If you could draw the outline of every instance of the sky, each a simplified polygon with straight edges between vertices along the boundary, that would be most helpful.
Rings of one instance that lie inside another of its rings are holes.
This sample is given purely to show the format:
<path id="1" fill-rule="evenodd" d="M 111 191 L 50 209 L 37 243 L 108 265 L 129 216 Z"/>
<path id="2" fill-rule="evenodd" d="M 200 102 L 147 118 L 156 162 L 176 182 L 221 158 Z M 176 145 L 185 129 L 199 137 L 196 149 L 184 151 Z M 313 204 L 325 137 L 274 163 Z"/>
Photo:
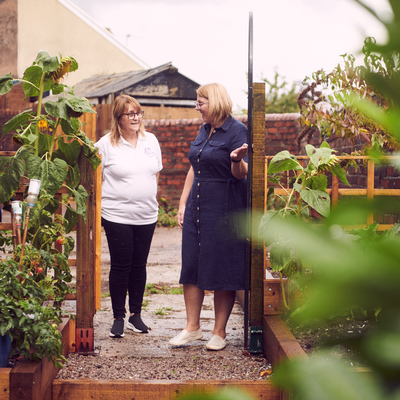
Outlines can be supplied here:
<path id="1" fill-rule="evenodd" d="M 251 14 L 253 21 L 253 82 L 261 82 L 263 77 L 272 80 L 276 71 L 290 85 L 294 82 L 301 82 L 319 69 L 330 71 L 342 60 L 340 55 L 347 53 L 358 55 L 365 37 L 373 35 L 380 43 L 385 41 L 386 33 L 381 24 L 353 0 L 113 0 L 71 0 L 100 25 L 111 30 L 115 37 L 151 68 L 170 62 L 185 76 L 200 84 L 218 82 L 226 87 L 234 103 L 234 112 L 247 108 L 247 81 L 249 46 L 249 20 Z M 364 0 L 377 11 L 381 18 L 390 19 L 390 8 L 387 0 Z"/>

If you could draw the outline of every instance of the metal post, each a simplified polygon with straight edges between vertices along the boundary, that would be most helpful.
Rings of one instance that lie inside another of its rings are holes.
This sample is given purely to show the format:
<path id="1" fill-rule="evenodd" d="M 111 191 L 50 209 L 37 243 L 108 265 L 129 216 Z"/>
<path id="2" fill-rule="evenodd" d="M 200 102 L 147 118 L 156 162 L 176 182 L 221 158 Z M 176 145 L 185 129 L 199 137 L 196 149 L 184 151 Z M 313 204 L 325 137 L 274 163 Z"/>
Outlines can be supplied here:
<path id="1" fill-rule="evenodd" d="M 252 161 L 253 147 L 252 134 L 253 100 L 253 14 L 250 10 L 249 17 L 249 32 L 248 55 L 248 150 L 248 164 L 247 187 L 247 224 L 246 247 L 245 287 L 244 304 L 244 348 L 248 350 L 249 322 L 249 295 L 250 289 L 251 257 L 251 233 L 252 229 L 251 224 L 251 201 L 252 197 L 251 193 L 252 187 Z"/>

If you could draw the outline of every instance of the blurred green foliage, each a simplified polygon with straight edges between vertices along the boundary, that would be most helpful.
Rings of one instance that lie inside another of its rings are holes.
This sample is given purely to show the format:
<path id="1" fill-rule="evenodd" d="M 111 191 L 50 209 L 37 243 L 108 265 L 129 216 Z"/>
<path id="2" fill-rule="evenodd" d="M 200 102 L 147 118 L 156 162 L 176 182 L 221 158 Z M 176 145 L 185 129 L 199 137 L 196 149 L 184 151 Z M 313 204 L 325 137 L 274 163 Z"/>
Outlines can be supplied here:
<path id="1" fill-rule="evenodd" d="M 391 212 L 399 215 L 400 209 L 390 198 L 370 201 L 362 199 L 340 204 L 334 209 L 322 224 L 315 225 L 293 218 L 272 217 L 264 227 L 263 234 L 267 240 L 272 240 L 277 233 L 285 240 L 294 243 L 298 256 L 313 272 L 306 278 L 309 295 L 305 304 L 292 315 L 295 320 L 305 325 L 315 325 L 355 310 L 362 310 L 371 321 L 371 329 L 352 338 L 343 337 L 338 342 L 352 348 L 367 367 L 369 372 L 362 372 L 349 368 L 328 349 L 317 355 L 286 361 L 275 370 L 274 379 L 276 384 L 291 391 L 294 399 L 338 399 L 369 399 L 373 400 L 400 399 L 400 243 L 399 228 L 396 224 L 390 231 L 379 233 L 375 224 L 363 230 L 344 231 L 343 226 L 365 224 L 369 213 Z M 353 111 L 362 114 L 387 133 L 389 140 L 398 144 L 400 137 L 400 77 L 398 68 L 391 75 L 386 75 L 374 70 L 364 71 L 364 78 L 386 101 L 378 103 L 359 98 L 356 93 L 347 93 L 353 105 Z M 390 0 L 394 17 L 389 21 L 380 21 L 387 27 L 389 41 L 384 45 L 377 45 L 373 40 L 369 44 L 369 53 L 377 57 L 400 53 L 400 9 L 398 1 Z M 393 57 L 392 61 L 399 63 L 399 58 Z M 372 10 L 356 1 L 378 17 Z"/>

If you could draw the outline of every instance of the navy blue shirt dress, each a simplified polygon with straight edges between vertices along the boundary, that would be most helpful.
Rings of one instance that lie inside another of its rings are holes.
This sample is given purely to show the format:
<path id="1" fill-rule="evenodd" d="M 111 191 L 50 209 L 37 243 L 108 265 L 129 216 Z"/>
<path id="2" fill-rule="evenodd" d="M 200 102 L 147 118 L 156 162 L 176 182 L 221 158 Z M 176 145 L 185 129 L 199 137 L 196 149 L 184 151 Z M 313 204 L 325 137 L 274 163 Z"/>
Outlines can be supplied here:
<path id="1" fill-rule="evenodd" d="M 247 188 L 246 179 L 238 180 L 232 175 L 230 153 L 247 142 L 247 129 L 245 125 L 230 116 L 221 127 L 215 129 L 209 138 L 210 124 L 206 123 L 202 126 L 196 139 L 192 142 L 189 154 L 189 160 L 193 168 L 194 174 L 193 184 L 188 199 L 185 211 L 182 235 L 182 266 L 180 284 L 195 284 L 199 289 L 208 290 L 243 290 L 245 279 L 245 227 L 244 220 L 247 198 L 246 194 Z"/>

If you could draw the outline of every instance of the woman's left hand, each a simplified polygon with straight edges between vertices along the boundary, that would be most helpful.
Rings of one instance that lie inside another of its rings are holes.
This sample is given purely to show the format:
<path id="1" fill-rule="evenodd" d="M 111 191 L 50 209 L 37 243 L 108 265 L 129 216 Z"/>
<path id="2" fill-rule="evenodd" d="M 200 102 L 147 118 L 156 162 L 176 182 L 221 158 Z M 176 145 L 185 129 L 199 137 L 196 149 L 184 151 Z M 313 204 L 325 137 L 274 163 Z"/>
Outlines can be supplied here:
<path id="1" fill-rule="evenodd" d="M 236 161 L 240 161 L 242 159 L 247 155 L 248 150 L 248 146 L 245 142 L 240 148 L 238 148 L 231 152 L 230 156 L 232 160 Z"/>

